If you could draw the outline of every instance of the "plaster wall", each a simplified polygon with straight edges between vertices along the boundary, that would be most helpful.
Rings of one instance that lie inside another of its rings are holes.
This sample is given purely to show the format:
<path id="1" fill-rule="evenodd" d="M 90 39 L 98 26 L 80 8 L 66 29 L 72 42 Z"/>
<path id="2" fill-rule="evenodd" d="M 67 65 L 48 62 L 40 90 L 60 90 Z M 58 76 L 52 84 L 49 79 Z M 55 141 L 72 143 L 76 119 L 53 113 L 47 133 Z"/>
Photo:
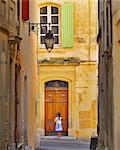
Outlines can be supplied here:
<path id="1" fill-rule="evenodd" d="M 20 44 L 20 53 L 21 69 L 19 75 L 20 82 L 19 80 L 18 85 L 20 104 L 21 114 L 19 114 L 21 119 L 19 123 L 19 127 L 21 136 L 25 135 L 26 137 L 27 135 L 28 144 L 33 149 L 35 148 L 36 130 L 36 108 L 37 90 L 37 37 L 35 33 L 31 31 L 29 35 L 29 25 L 28 21 L 23 21 L 21 18 L 20 23 L 20 35 L 22 38 L 22 40 Z M 33 22 L 36 16 L 34 12 L 35 12 L 36 6 L 36 1 L 30 1 L 29 7 L 30 11 L 30 22 Z M 22 14 L 22 9 L 21 7 L 20 14 Z M 20 1 L 20 5 L 22 6 L 22 1 Z"/>

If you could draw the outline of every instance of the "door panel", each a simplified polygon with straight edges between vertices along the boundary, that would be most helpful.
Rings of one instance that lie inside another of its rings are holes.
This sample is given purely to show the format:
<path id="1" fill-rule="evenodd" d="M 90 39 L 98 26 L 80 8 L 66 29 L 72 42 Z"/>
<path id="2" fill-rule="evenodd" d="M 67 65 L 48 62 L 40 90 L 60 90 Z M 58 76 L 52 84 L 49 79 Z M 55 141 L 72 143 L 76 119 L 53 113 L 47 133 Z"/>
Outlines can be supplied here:
<path id="1" fill-rule="evenodd" d="M 66 133 L 68 129 L 68 91 L 66 90 L 61 90 L 57 91 L 56 95 L 57 93 L 57 101 L 58 109 L 62 116 L 62 121 L 64 133 Z"/>
<path id="2" fill-rule="evenodd" d="M 47 133 L 53 132 L 54 130 L 54 104 L 55 94 L 53 90 L 48 91 L 50 90 L 46 91 L 45 94 L 45 123 L 46 121 L 45 125 L 45 129 Z"/>
<path id="3" fill-rule="evenodd" d="M 46 102 L 46 107 L 45 105 L 46 109 L 46 131 L 47 133 L 55 131 L 53 130 L 54 128 L 54 103 L 48 102 Z"/>
<path id="4" fill-rule="evenodd" d="M 68 127 L 67 120 L 68 122 L 67 116 L 68 118 L 67 109 L 67 104 L 65 103 L 60 103 L 59 105 L 59 109 L 62 115 L 62 120 L 63 128 L 64 132 L 67 132 Z"/>
<path id="5" fill-rule="evenodd" d="M 54 134 L 54 126 L 55 126 L 54 122 L 55 114 L 56 112 L 60 112 L 62 117 L 63 128 L 65 135 L 67 135 L 68 129 L 68 89 L 66 88 L 57 88 L 57 90 L 54 86 L 53 88 L 46 88 L 45 91 L 45 131 L 46 135 Z"/>

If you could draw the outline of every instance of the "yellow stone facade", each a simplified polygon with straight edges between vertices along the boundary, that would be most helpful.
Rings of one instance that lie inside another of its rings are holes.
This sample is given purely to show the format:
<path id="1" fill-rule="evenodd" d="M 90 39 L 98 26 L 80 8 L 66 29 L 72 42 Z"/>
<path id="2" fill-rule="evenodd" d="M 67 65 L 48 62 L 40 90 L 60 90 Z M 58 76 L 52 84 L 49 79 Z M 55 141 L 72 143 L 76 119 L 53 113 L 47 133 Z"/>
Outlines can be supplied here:
<path id="1" fill-rule="evenodd" d="M 38 135 L 45 135 L 45 112 L 44 107 L 45 103 L 44 98 L 45 100 L 45 91 L 44 86 L 45 82 L 53 80 L 62 80 L 68 82 L 69 87 L 68 92 L 68 136 L 71 136 L 83 138 L 89 138 L 92 134 L 96 133 L 97 119 L 97 47 L 96 43 L 97 27 L 97 0 L 66 0 L 62 1 L 58 0 L 43 0 L 38 2 L 38 13 L 41 6 L 45 5 L 49 5 L 51 4 L 57 6 L 61 10 L 62 5 L 66 2 L 72 2 L 74 11 L 73 10 L 74 22 L 74 48 L 62 48 L 62 45 L 60 44 L 59 48 L 54 48 L 50 54 L 45 49 L 41 48 L 40 44 L 38 42 L 39 69 L 40 71 L 38 79 L 38 104 L 37 109 L 38 107 L 37 118 L 37 131 Z M 64 62 L 65 59 L 70 60 L 70 62 Z M 61 21 L 60 23 L 60 29 L 62 26 Z M 60 35 L 60 42 L 62 37 Z M 38 20 L 39 22 L 39 15 Z M 61 20 L 61 15 L 60 18 Z"/>

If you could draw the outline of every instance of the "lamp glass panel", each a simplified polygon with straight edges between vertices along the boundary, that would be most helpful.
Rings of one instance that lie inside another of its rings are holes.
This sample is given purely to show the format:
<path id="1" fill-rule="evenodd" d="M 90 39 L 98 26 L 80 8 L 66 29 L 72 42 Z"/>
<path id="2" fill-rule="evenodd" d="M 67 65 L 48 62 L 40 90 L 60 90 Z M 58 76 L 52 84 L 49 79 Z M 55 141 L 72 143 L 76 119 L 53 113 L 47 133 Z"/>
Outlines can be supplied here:
<path id="1" fill-rule="evenodd" d="M 54 41 L 54 39 L 45 39 L 45 43 L 47 48 L 51 48 L 52 49 Z"/>

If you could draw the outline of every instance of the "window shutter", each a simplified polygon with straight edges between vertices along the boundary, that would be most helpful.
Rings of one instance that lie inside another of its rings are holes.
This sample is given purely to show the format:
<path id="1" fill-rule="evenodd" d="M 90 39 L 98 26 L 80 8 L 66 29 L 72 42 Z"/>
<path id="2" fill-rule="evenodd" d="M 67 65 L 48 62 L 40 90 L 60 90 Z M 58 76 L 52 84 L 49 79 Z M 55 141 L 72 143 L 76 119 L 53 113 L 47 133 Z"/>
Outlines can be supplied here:
<path id="1" fill-rule="evenodd" d="M 64 3 L 62 7 L 62 47 L 65 48 L 72 48 L 73 46 L 74 39 L 73 35 L 74 37 L 73 28 L 73 4 L 71 3 Z"/>
<path id="2" fill-rule="evenodd" d="M 24 21 L 29 20 L 29 0 L 22 0 L 22 18 Z"/>

